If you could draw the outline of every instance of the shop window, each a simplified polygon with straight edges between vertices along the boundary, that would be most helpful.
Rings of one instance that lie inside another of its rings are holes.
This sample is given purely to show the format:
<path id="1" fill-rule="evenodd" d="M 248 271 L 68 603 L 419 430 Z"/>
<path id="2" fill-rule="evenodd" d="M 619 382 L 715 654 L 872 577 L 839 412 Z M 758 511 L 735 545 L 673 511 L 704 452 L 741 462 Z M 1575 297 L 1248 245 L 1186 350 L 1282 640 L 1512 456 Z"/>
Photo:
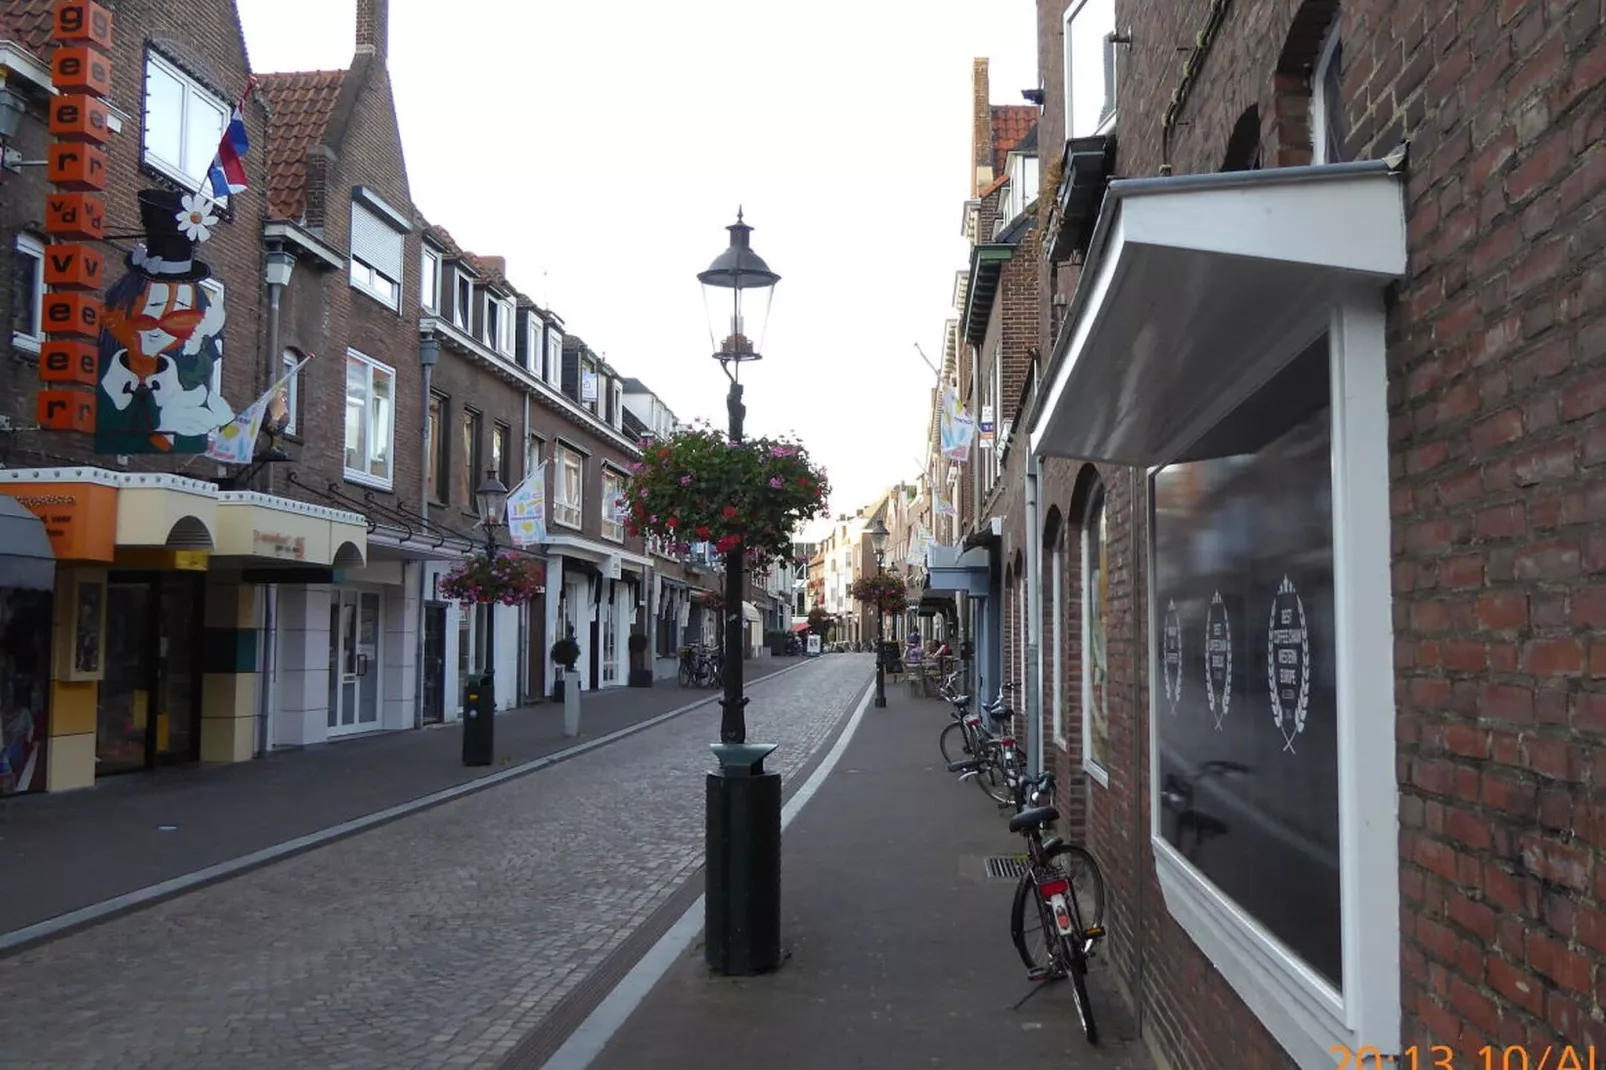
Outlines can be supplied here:
<path id="1" fill-rule="evenodd" d="M 623 521 L 626 511 L 623 504 L 626 486 L 626 476 L 610 468 L 604 468 L 602 474 L 601 506 L 602 512 L 601 533 L 604 538 L 622 542 L 625 536 L 625 527 Z"/>
<path id="2" fill-rule="evenodd" d="M 47 716 L 51 674 L 50 645 L 53 593 L 48 590 L 0 586 L 0 796 L 45 789 L 48 732 Z"/>
<path id="3" fill-rule="evenodd" d="M 39 352 L 44 338 L 42 323 L 42 303 L 44 292 L 43 273 L 45 246 L 41 241 L 29 235 L 19 234 L 15 242 L 11 312 L 12 343 L 16 348 L 35 353 Z"/>
<path id="4" fill-rule="evenodd" d="M 582 522 L 583 498 L 583 456 L 570 447 L 559 445 L 555 449 L 556 459 L 556 477 L 553 510 L 553 522 L 578 529 Z"/>
<path id="5" fill-rule="evenodd" d="M 1084 524 L 1082 541 L 1083 561 L 1082 633 L 1084 638 L 1082 657 L 1082 704 L 1083 764 L 1100 783 L 1108 784 L 1107 764 L 1109 737 L 1108 684 L 1109 678 L 1108 639 L 1109 595 L 1108 538 L 1106 501 L 1102 487 L 1096 487 L 1091 494 Z"/>
<path id="6" fill-rule="evenodd" d="M 147 52 L 145 66 L 144 120 L 142 126 L 144 163 L 192 191 L 200 188 L 216 156 L 229 111 L 223 101 L 173 64 L 153 52 Z M 217 197 L 217 203 L 226 204 L 227 197 Z"/>
<path id="7" fill-rule="evenodd" d="M 1344 984 L 1339 842 L 1340 809 L 1331 414 L 1327 340 L 1323 336 L 1184 455 L 1152 476 L 1154 610 L 1158 624 L 1157 775 L 1160 791 L 1159 834 L 1187 863 L 1338 991 Z"/>
<path id="8" fill-rule="evenodd" d="M 349 348 L 346 364 L 346 404 L 344 473 L 347 480 L 390 490 L 393 478 L 394 416 L 394 369 Z"/>

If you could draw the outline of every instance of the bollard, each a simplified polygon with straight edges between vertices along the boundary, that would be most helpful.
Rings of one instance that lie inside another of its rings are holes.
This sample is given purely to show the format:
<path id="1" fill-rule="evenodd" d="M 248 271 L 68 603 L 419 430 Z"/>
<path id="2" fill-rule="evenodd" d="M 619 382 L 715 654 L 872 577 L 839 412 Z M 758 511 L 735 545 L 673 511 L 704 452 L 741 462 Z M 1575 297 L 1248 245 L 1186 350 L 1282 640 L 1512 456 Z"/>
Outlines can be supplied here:
<path id="1" fill-rule="evenodd" d="M 580 732 L 581 692 L 581 676 L 579 672 L 564 672 L 564 735 L 570 738 L 577 737 Z"/>
<path id="2" fill-rule="evenodd" d="M 465 692 L 462 746 L 462 761 L 465 766 L 490 766 L 494 759 L 494 693 L 491 674 L 471 678 Z"/>
<path id="3" fill-rule="evenodd" d="M 774 970 L 780 965 L 781 803 L 781 775 L 763 768 L 764 759 L 777 748 L 775 744 L 713 744 L 712 748 L 721 767 L 707 776 L 705 911 L 705 960 L 714 971 L 727 975 L 749 975 Z"/>

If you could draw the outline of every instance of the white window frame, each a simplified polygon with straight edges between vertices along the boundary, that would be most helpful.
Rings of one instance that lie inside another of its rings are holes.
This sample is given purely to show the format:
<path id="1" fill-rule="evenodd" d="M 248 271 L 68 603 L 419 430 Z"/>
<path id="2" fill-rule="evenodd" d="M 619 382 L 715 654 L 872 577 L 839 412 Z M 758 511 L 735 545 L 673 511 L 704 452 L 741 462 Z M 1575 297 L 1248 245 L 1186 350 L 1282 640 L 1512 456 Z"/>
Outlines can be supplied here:
<path id="1" fill-rule="evenodd" d="M 1051 559 L 1049 572 L 1052 585 L 1050 641 L 1052 645 L 1051 686 L 1052 704 L 1052 733 L 1055 743 L 1062 749 L 1069 749 L 1065 729 L 1064 702 L 1066 694 L 1063 620 L 1065 583 L 1064 564 L 1067 526 L 1063 519 L 1059 524 L 1054 543 L 1050 550 Z"/>
<path id="2" fill-rule="evenodd" d="M 284 430 L 284 434 L 298 437 L 299 415 L 299 375 L 289 374 L 299 364 L 300 358 L 293 350 L 287 349 L 282 353 L 280 376 L 290 375 L 290 376 L 285 384 L 285 400 L 288 413 L 288 422 Z"/>
<path id="3" fill-rule="evenodd" d="M 1073 21 L 1091 4 L 1105 0 L 1076 0 L 1064 13 L 1062 27 L 1062 64 L 1064 100 L 1064 127 L 1067 141 L 1075 137 L 1104 135 L 1110 132 L 1116 127 L 1119 84 L 1116 75 L 1116 47 L 1105 37 L 1117 30 L 1113 10 L 1109 24 L 1099 27 L 1104 68 L 1103 78 L 1110 107 L 1091 132 L 1078 132 L 1074 130 L 1072 31 Z"/>
<path id="4" fill-rule="evenodd" d="M 499 297 L 487 290 L 484 294 L 481 333 L 480 339 L 484 345 L 501 355 L 511 358 L 515 355 L 515 336 L 513 327 L 516 311 L 514 304 L 511 300 Z"/>
<path id="5" fill-rule="evenodd" d="M 17 349 L 36 354 L 41 351 L 45 337 L 43 318 L 43 297 L 45 293 L 44 272 L 45 267 L 46 243 L 29 234 L 18 233 L 15 240 L 15 255 L 32 258 L 36 264 L 33 291 L 31 298 L 33 310 L 32 320 L 36 333 L 30 334 L 16 330 L 12 330 L 12 345 Z"/>
<path id="6" fill-rule="evenodd" d="M 1150 719 L 1150 833 L 1157 874 L 1168 911 L 1298 1065 L 1327 1065 L 1333 1048 L 1372 1046 L 1387 1054 L 1401 1051 L 1399 845 L 1390 545 L 1389 458 L 1385 315 L 1381 294 L 1353 291 L 1332 306 L 1317 309 L 1275 349 L 1289 361 L 1326 331 L 1329 338 L 1331 389 L 1335 644 L 1337 693 L 1341 927 L 1345 989 L 1341 994 L 1198 872 L 1164 839 L 1160 825 L 1159 735 Z M 1149 652 L 1159 649 L 1153 539 L 1147 547 Z M 1149 709 L 1162 709 L 1161 674 L 1149 673 Z M 1264 376 L 1240 387 L 1239 402 L 1264 381 Z M 1154 520 L 1152 492 L 1147 507 L 1151 533 Z M 1149 481 L 1161 465 L 1147 469 Z"/>
<path id="7" fill-rule="evenodd" d="M 396 390 L 397 378 L 395 369 L 349 346 L 346 352 L 347 361 L 342 368 L 343 375 L 349 375 L 350 364 L 354 361 L 365 366 L 367 371 L 365 406 L 369 413 L 363 424 L 364 442 L 360 445 L 366 468 L 354 469 L 346 463 L 346 455 L 350 448 L 346 438 L 343 420 L 342 456 L 343 474 L 346 481 L 389 491 L 393 488 L 394 480 L 397 395 Z M 375 379 L 380 373 L 390 378 L 390 417 L 387 423 L 388 440 L 386 444 L 386 476 L 375 476 L 369 470 L 372 464 L 374 452 L 372 411 Z M 349 406 L 349 388 L 343 387 L 343 393 Z"/>
<path id="8" fill-rule="evenodd" d="M 1090 495 L 1081 530 L 1082 582 L 1081 612 L 1082 620 L 1081 694 L 1082 768 L 1105 788 L 1109 787 L 1109 771 L 1093 759 L 1093 679 L 1094 659 L 1091 647 L 1095 586 L 1092 580 L 1092 557 L 1091 536 L 1099 515 L 1108 518 L 1107 494 L 1101 481 Z M 1106 521 L 1103 537 L 1108 538 L 1108 525 Z M 1108 693 L 1108 679 L 1106 675 L 1106 700 Z M 1105 634 L 1106 650 L 1109 637 Z"/>
<path id="9" fill-rule="evenodd" d="M 1336 16 L 1323 41 L 1317 62 L 1311 77 L 1311 93 L 1309 109 L 1313 164 L 1325 164 L 1337 162 L 1331 159 L 1328 149 L 1328 109 L 1335 103 L 1341 106 L 1341 102 L 1331 102 L 1327 98 L 1326 80 L 1341 43 L 1339 20 Z"/>
<path id="10" fill-rule="evenodd" d="M 601 471 L 601 492 L 600 507 L 601 523 L 600 532 L 602 537 L 610 541 L 623 543 L 625 536 L 625 527 L 623 522 L 614 519 L 616 507 L 613 501 L 615 497 L 622 496 L 628 483 L 628 474 L 604 462 Z M 609 480 L 617 480 L 617 493 L 609 495 Z"/>
<path id="11" fill-rule="evenodd" d="M 394 311 L 400 311 L 404 278 L 392 278 L 358 254 L 355 241 L 356 233 L 355 220 L 358 212 L 366 213 L 380 226 L 391 232 L 402 245 L 402 254 L 398 262 L 405 260 L 406 235 L 394 227 L 384 214 L 354 198 L 351 203 L 352 222 L 347 241 L 350 285 L 355 289 Z"/>
<path id="12" fill-rule="evenodd" d="M 144 164 L 179 183 L 189 192 L 201 187 L 207 176 L 207 170 L 192 175 L 186 172 L 181 161 L 171 161 L 157 154 L 149 147 L 147 135 L 150 103 L 149 92 L 150 71 L 154 67 L 177 82 L 183 90 L 183 101 L 178 119 L 180 130 L 180 157 L 189 155 L 191 132 L 191 109 L 195 100 L 215 108 L 222 118 L 218 142 L 205 146 L 207 163 L 202 166 L 208 169 L 231 117 L 231 106 L 152 48 L 146 48 L 144 80 L 141 87 L 141 159 Z M 222 207 L 228 204 L 228 196 L 215 197 L 208 186 L 202 194 Z"/>
<path id="13" fill-rule="evenodd" d="M 472 316 L 475 286 L 472 277 L 459 269 L 453 273 L 454 294 L 452 322 L 456 328 L 472 336 L 473 327 Z M 464 287 L 467 287 L 467 299 L 464 298 Z"/>
<path id="14" fill-rule="evenodd" d="M 547 382 L 555 388 L 561 389 L 563 332 L 554 327 L 550 327 L 546 333 L 547 359 Z"/>
<path id="15" fill-rule="evenodd" d="M 562 441 L 556 445 L 553 468 L 555 474 L 552 515 L 554 524 L 579 530 L 583 526 L 585 455 Z M 566 472 L 571 460 L 578 469 L 579 498 L 575 501 L 568 501 Z"/>
<path id="16" fill-rule="evenodd" d="M 545 354 L 543 324 L 539 317 L 531 312 L 526 318 L 527 354 L 526 369 L 538 379 L 545 380 Z"/>
<path id="17" fill-rule="evenodd" d="M 430 312 L 439 313 L 441 304 L 441 287 L 443 279 L 441 254 L 425 245 L 421 251 L 420 303 L 422 308 Z"/>

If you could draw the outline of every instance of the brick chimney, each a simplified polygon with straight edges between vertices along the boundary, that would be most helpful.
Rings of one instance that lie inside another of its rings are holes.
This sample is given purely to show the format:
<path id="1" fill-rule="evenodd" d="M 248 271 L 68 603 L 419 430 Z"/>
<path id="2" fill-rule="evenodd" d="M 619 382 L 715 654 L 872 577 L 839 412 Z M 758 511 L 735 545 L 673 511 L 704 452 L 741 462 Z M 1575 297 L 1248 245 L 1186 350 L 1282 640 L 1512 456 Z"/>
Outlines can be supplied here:
<path id="1" fill-rule="evenodd" d="M 506 277 L 506 261 L 504 257 L 498 256 L 478 256 L 477 258 L 482 267 L 489 273 L 494 273 Z"/>
<path id="2" fill-rule="evenodd" d="M 356 0 L 356 55 L 371 55 L 381 67 L 387 63 L 389 0 Z"/>
<path id="3" fill-rule="evenodd" d="M 987 57 L 973 59 L 973 155 L 974 177 L 973 197 L 977 195 L 993 181 L 993 163 L 989 71 L 989 61 Z"/>

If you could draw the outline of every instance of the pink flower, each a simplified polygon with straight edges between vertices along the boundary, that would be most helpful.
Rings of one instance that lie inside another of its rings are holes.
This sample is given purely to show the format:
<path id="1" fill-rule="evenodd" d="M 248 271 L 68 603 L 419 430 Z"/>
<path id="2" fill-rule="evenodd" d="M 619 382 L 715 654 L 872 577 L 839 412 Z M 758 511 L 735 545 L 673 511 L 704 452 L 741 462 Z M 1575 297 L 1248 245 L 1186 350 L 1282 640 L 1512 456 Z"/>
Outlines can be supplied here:
<path id="1" fill-rule="evenodd" d="M 767 484 L 773 489 L 782 489 L 784 486 L 784 482 L 780 477 L 776 476 L 777 477 L 771 477 Z"/>
<path id="2" fill-rule="evenodd" d="M 679 482 L 681 486 L 688 486 L 693 482 L 693 478 L 690 474 L 681 476 Z"/>

